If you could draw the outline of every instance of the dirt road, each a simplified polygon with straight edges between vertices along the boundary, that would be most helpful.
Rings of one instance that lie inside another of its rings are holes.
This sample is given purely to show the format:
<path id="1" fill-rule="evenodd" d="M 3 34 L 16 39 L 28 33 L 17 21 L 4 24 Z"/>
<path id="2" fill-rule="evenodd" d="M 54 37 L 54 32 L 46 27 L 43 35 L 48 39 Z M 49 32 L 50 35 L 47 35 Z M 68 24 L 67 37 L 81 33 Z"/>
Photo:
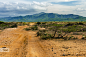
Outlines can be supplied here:
<path id="1" fill-rule="evenodd" d="M 1 45 L 0 43 L 0 48 L 4 47 L 9 48 L 9 52 L 0 52 L 0 57 L 46 57 L 46 53 L 43 49 L 40 43 L 39 44 L 39 39 L 40 38 L 36 37 L 36 32 L 32 31 L 26 31 L 23 29 L 29 26 L 20 26 L 17 28 L 10 28 L 6 29 L 0 33 L 0 41 Z"/>
<path id="2" fill-rule="evenodd" d="M 72 40 L 68 41 L 58 40 L 54 39 L 56 40 L 39 40 L 39 37 L 36 37 L 36 31 L 26 31 L 23 29 L 29 26 L 20 26 L 17 28 L 10 28 L 3 30 L 0 34 L 0 48 L 6 47 L 4 48 L 9 48 L 9 52 L 0 52 L 0 57 L 86 57 L 86 47 L 85 49 L 86 45 L 86 40 Z"/>

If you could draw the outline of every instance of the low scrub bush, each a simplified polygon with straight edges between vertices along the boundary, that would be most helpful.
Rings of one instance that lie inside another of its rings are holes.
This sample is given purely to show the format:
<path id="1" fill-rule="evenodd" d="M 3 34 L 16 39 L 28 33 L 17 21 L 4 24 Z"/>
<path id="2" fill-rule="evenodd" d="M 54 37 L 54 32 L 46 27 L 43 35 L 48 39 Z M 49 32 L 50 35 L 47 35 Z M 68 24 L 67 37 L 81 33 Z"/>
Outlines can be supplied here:
<path id="1" fill-rule="evenodd" d="M 23 28 L 27 31 L 32 30 L 29 28 Z"/>
<path id="2" fill-rule="evenodd" d="M 33 30 L 38 30 L 38 27 L 36 26 L 32 26 L 34 27 L 30 27 L 32 31 Z"/>
<path id="3" fill-rule="evenodd" d="M 86 39 L 86 36 L 83 36 L 82 39 Z"/>
<path id="4" fill-rule="evenodd" d="M 47 30 L 40 30 L 36 33 L 38 37 L 39 36 L 41 37 L 39 38 L 45 40 L 48 39 L 52 39 L 53 35 L 48 33 Z"/>
<path id="5" fill-rule="evenodd" d="M 36 34 L 38 35 L 36 36 L 40 36 L 44 35 L 47 30 L 39 30 Z"/>
<path id="6" fill-rule="evenodd" d="M 42 23 L 40 22 L 35 23 L 38 25 L 39 25 Z"/>
<path id="7" fill-rule="evenodd" d="M 38 27 L 36 26 L 32 26 L 34 27 L 24 28 L 26 31 L 31 30 L 38 30 Z"/>
<path id="8" fill-rule="evenodd" d="M 48 22 L 44 22 L 41 24 L 46 24 Z"/>
<path id="9" fill-rule="evenodd" d="M 76 22 L 74 23 L 69 23 L 64 26 L 68 27 L 66 26 L 78 25 L 84 25 L 84 23 L 82 22 Z"/>
<path id="10" fill-rule="evenodd" d="M 17 27 L 17 24 L 15 24 L 10 27 L 12 28 Z"/>
<path id="11" fill-rule="evenodd" d="M 73 36 L 67 37 L 67 36 L 62 39 L 67 40 L 74 40 L 79 38 Z"/>
<path id="12" fill-rule="evenodd" d="M 50 39 L 52 39 L 53 36 L 50 34 L 45 34 L 41 36 L 41 39 L 45 40 Z"/>

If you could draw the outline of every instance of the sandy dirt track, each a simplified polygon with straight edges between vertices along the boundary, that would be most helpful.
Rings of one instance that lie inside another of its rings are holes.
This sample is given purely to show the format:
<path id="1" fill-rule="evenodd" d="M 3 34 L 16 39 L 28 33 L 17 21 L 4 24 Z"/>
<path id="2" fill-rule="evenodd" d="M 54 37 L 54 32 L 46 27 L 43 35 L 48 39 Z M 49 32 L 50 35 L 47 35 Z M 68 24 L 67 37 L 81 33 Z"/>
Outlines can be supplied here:
<path id="1" fill-rule="evenodd" d="M 39 40 L 39 37 L 36 37 L 36 31 L 26 31 L 23 29 L 29 26 L 20 26 L 17 28 L 8 28 L 4 30 L 0 33 L 0 48 L 4 47 L 9 48 L 9 52 L 0 52 L 0 57 L 86 57 L 86 40 L 72 40 L 66 41 L 58 39 L 56 40 L 57 39 L 49 40 Z"/>
<path id="2" fill-rule="evenodd" d="M 25 28 L 29 26 L 20 26 L 17 28 L 10 28 L 6 29 L 0 33 L 0 41 L 1 45 L 0 43 L 0 48 L 4 47 L 9 48 L 10 51 L 8 52 L 0 52 L 0 57 L 45 57 L 46 55 L 45 51 L 43 49 L 39 43 L 39 40 L 36 36 L 36 32 L 31 31 L 27 31 L 23 30 Z"/>

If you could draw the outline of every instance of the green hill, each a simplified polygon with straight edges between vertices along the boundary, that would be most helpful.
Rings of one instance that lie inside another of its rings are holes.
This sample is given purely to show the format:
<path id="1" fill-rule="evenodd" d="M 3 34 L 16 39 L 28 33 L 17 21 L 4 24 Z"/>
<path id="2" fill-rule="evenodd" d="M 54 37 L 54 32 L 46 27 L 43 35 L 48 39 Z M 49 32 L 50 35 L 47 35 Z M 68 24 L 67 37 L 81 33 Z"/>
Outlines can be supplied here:
<path id="1" fill-rule="evenodd" d="M 51 13 L 46 13 L 42 12 L 37 14 L 31 15 L 22 16 L 10 17 L 0 18 L 0 21 L 9 22 L 41 22 L 54 21 L 86 21 L 86 17 L 81 16 L 72 14 L 66 14 L 68 15 L 63 14 L 65 15 L 61 14 Z"/>

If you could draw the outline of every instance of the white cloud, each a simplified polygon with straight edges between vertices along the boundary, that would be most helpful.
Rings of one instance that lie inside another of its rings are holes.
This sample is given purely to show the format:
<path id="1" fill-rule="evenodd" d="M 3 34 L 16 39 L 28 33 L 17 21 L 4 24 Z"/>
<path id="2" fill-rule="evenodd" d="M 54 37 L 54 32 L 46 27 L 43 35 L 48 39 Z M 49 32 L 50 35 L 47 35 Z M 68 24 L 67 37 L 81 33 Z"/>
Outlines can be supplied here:
<path id="1" fill-rule="evenodd" d="M 0 9 L 0 13 L 5 13 L 0 15 L 4 16 L 2 15 L 7 14 L 7 16 L 11 16 L 18 15 L 22 15 L 31 14 L 43 11 L 44 11 L 48 10 L 45 8 L 50 5 L 52 5 L 46 2 L 40 2 L 42 3 L 37 2 L 33 1 L 35 2 L 24 3 L 14 2 L 6 2 L 8 3 L 4 2 L 0 2 L 0 6 L 1 4 Z M 13 15 L 11 15 L 11 14 L 12 14 Z"/>
<path id="2" fill-rule="evenodd" d="M 86 5 L 86 0 L 34 0 L 36 1 L 32 0 L 0 0 L 0 15 L 5 17 L 6 16 L 13 16 L 24 15 L 33 14 L 41 12 L 49 12 L 53 13 L 66 14 L 76 14 L 74 13 L 85 16 L 86 14 L 85 15 L 86 7 L 85 9 Z M 62 4 L 63 5 L 59 4 L 51 4 L 51 2 L 70 2 L 71 1 L 80 1 L 75 3 L 77 4 L 73 6 L 70 6 L 69 4 L 69 6 Z"/>
<path id="3" fill-rule="evenodd" d="M 51 4 L 44 2 L 41 3 L 33 1 L 32 3 L 17 3 L 19 2 L 15 3 L 17 2 L 13 3 L 10 3 L 0 2 L 0 6 L 1 4 L 0 8 L 4 8 L 3 7 L 10 10 L 21 9 L 28 9 L 26 10 L 32 9 L 36 9 L 34 8 L 39 9 L 41 9 L 45 8 L 50 5 L 51 5 Z M 44 10 L 45 10 L 46 9 L 44 9 Z"/>
<path id="4" fill-rule="evenodd" d="M 40 6 L 46 6 L 53 5 L 51 3 L 43 2 L 39 2 L 33 1 L 33 4 Z"/>
<path id="5" fill-rule="evenodd" d="M 77 11 L 86 11 L 86 8 L 77 8 Z"/>

